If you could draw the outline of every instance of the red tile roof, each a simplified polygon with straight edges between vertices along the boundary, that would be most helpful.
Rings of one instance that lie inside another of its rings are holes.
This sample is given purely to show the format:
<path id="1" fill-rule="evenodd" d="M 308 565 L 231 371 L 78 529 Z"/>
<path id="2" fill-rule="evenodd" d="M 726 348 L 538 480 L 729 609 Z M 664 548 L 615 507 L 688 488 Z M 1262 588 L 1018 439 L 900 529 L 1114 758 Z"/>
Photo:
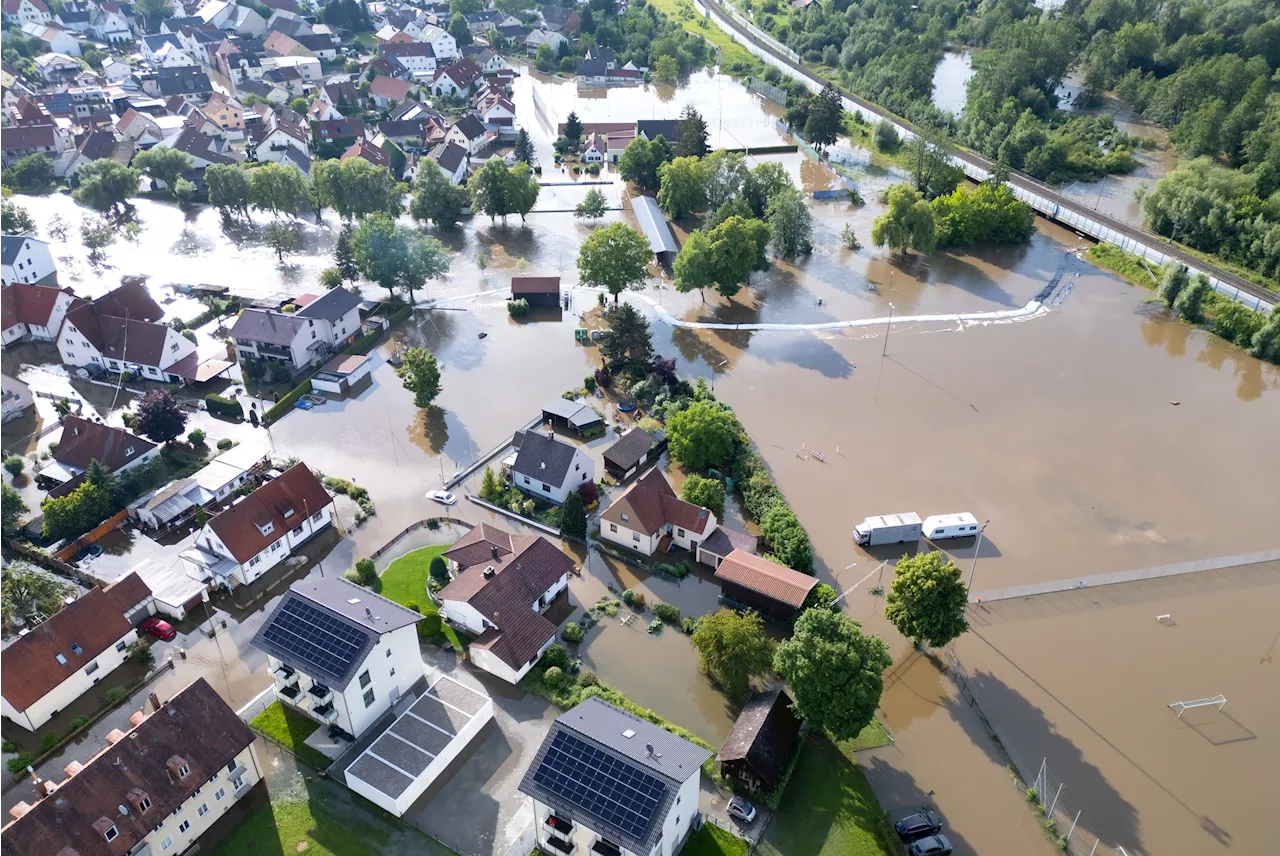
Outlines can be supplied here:
<path id="1" fill-rule="evenodd" d="M 47 326 L 58 298 L 63 292 L 56 287 L 19 283 L 14 283 L 0 288 L 0 313 L 3 319 L 1 323 L 5 329 L 20 323 Z M 5 134 L 10 133 L 7 128 Z"/>
<path id="2" fill-rule="evenodd" d="M 16 710 L 24 711 L 129 633 L 132 627 L 113 600 L 104 590 L 94 588 L 0 652 L 0 671 L 4 673 L 3 695 Z M 73 645 L 81 650 L 76 654 Z"/>
<path id="3" fill-rule="evenodd" d="M 321 483 L 305 464 L 298 463 L 273 480 L 265 483 L 248 496 L 212 518 L 208 525 L 239 563 L 243 564 L 302 523 L 309 516 L 315 514 L 333 502 Z M 269 535 L 261 531 L 270 524 Z"/>
<path id="4" fill-rule="evenodd" d="M 155 444 L 122 429 L 87 420 L 77 416 L 69 415 L 62 420 L 63 428 L 57 449 L 52 456 L 61 464 L 85 470 L 93 460 L 97 460 L 109 470 L 114 471 L 156 448 Z"/>
<path id="5" fill-rule="evenodd" d="M 123 612 L 127 611 L 152 596 L 152 592 L 148 585 L 137 572 L 132 572 L 107 586 L 104 591 L 114 604 Z"/>
<path id="6" fill-rule="evenodd" d="M 668 523 L 695 533 L 703 533 L 710 523 L 711 515 L 707 510 L 679 499 L 659 469 L 653 469 L 627 488 L 600 516 L 604 520 L 618 524 L 634 531 L 652 534 Z"/>
<path id="7" fill-rule="evenodd" d="M 735 550 L 722 560 L 715 572 L 715 578 L 731 582 L 798 609 L 802 606 L 809 593 L 818 583 L 816 577 L 810 576 L 741 550 Z"/>
<path id="8" fill-rule="evenodd" d="M 368 91 L 370 96 L 375 97 L 387 98 L 397 101 L 403 101 L 414 87 L 411 82 L 382 75 L 376 75 L 371 82 Z"/>

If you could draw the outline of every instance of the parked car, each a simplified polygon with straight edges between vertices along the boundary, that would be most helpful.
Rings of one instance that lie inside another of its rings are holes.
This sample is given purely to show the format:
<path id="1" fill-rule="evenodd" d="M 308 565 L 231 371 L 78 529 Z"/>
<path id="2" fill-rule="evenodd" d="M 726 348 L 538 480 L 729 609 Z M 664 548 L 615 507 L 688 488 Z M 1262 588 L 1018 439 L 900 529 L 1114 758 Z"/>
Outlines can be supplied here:
<path id="1" fill-rule="evenodd" d="M 757 810 L 751 803 L 740 797 L 734 796 L 730 800 L 727 806 L 727 813 L 732 817 L 737 819 L 745 824 L 749 824 L 753 822 L 757 814 Z"/>
<path id="2" fill-rule="evenodd" d="M 926 810 L 921 812 L 904 817 L 895 822 L 894 827 L 899 837 L 906 841 L 912 840 L 927 835 L 932 835 L 941 831 L 942 827 L 941 819 L 935 812 Z"/>
<path id="3" fill-rule="evenodd" d="M 427 493 L 426 497 L 438 503 L 448 506 L 454 505 L 457 501 L 455 495 L 443 490 L 434 490 Z"/>
<path id="4" fill-rule="evenodd" d="M 915 841 L 908 847 L 909 856 L 949 856 L 953 851 L 952 845 L 945 835 L 931 835 Z"/>
<path id="5" fill-rule="evenodd" d="M 166 641 L 174 639 L 177 634 L 176 630 L 171 624 L 164 620 L 154 616 L 147 619 L 142 626 L 145 632 L 159 639 Z"/>

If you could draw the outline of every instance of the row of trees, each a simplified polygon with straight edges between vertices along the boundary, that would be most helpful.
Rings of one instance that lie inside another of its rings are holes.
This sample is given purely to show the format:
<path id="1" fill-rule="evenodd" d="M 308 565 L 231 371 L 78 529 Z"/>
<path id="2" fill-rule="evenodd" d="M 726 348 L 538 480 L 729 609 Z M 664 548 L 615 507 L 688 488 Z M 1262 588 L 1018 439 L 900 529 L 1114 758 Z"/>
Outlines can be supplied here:
<path id="1" fill-rule="evenodd" d="M 895 251 L 915 250 L 927 255 L 937 248 L 957 247 L 980 243 L 1026 243 L 1035 231 L 1034 210 L 1015 196 L 1012 190 L 996 176 L 975 188 L 957 187 L 951 193 L 928 202 L 920 192 L 906 184 L 893 185 L 886 194 L 887 210 L 873 222 L 872 239 L 877 246 L 886 246 Z"/>
<path id="2" fill-rule="evenodd" d="M 1280 309 L 1273 309 L 1269 315 L 1250 310 L 1234 301 L 1216 299 L 1209 279 L 1203 273 L 1191 278 L 1186 267 L 1176 262 L 1168 262 L 1162 269 L 1157 291 L 1162 301 L 1179 317 L 1193 324 L 1200 324 L 1206 320 L 1210 301 L 1214 301 L 1213 314 L 1213 329 L 1215 333 L 1247 350 L 1258 359 L 1280 364 Z"/>

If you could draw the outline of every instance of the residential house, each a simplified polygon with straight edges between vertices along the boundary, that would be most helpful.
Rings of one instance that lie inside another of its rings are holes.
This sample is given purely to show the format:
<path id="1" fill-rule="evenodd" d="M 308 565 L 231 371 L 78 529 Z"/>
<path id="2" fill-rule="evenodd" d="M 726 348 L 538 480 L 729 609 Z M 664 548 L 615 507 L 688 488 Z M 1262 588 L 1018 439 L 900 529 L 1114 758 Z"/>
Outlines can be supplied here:
<path id="1" fill-rule="evenodd" d="M 702 765 L 713 753 L 652 723 L 592 697 L 557 717 L 520 783 L 519 790 L 532 798 L 537 849 L 545 853 L 591 853 L 607 856 L 674 856 L 681 850 L 699 816 L 698 808 Z"/>
<path id="2" fill-rule="evenodd" d="M 398 28 L 391 24 L 386 24 L 375 33 L 375 38 L 380 48 L 389 44 L 403 44 L 415 41 L 413 35 Z"/>
<path id="3" fill-rule="evenodd" d="M 110 84 L 120 84 L 129 79 L 132 75 L 133 69 L 128 63 L 121 59 L 116 57 L 109 57 L 103 62 L 102 69 L 102 75 Z"/>
<path id="4" fill-rule="evenodd" d="M 70 56 L 60 53 L 47 53 L 35 58 L 33 62 L 36 67 L 38 75 L 47 82 L 52 83 L 62 82 L 76 75 L 80 69 L 78 62 Z"/>
<path id="5" fill-rule="evenodd" d="M 483 9 L 478 12 L 469 14 L 465 16 L 469 28 L 473 36 L 487 38 L 501 27 L 506 26 L 519 26 L 521 23 L 520 18 L 498 9 Z"/>
<path id="6" fill-rule="evenodd" d="M 189 376 L 193 376 L 198 361 L 195 344 L 168 325 L 109 315 L 96 305 L 85 301 L 76 301 L 68 311 L 57 338 L 57 345 L 64 364 L 71 366 L 96 366 L 115 372 L 130 372 L 146 378 L 169 383 L 184 384 Z"/>
<path id="7" fill-rule="evenodd" d="M 432 94 L 438 97 L 447 96 L 465 97 L 470 95 L 474 86 L 483 78 L 483 71 L 468 57 L 448 66 L 437 68 L 430 87 Z"/>
<path id="8" fill-rule="evenodd" d="M 517 488 L 529 494 L 558 505 L 563 503 L 570 491 L 578 490 L 582 485 L 594 482 L 594 463 L 582 448 L 557 439 L 552 432 L 543 433 L 535 430 L 518 431 L 512 439 L 517 451 L 512 470 L 512 481 Z"/>
<path id="9" fill-rule="evenodd" d="M 46 124 L 38 124 L 7 126 L 0 136 L 0 165 L 7 169 L 31 154 L 44 154 L 53 160 L 70 147 L 66 135 L 61 133 L 51 117 Z"/>
<path id="10" fill-rule="evenodd" d="M 209 519 L 196 535 L 193 546 L 181 554 L 192 576 L 212 586 L 234 588 L 252 583 L 282 563 L 304 543 L 332 523 L 332 499 L 319 480 L 305 464 L 298 463 Z"/>
<path id="11" fill-rule="evenodd" d="M 636 83 L 643 81 L 643 75 L 639 70 L 633 67 L 619 67 L 611 65 L 602 59 L 582 59 L 575 64 L 575 71 L 579 82 L 599 84 L 616 83 Z"/>
<path id="12" fill-rule="evenodd" d="M 680 500 L 659 469 L 653 469 L 636 481 L 618 496 L 601 514 L 601 538 L 646 556 L 664 553 L 674 545 L 695 553 L 700 542 L 714 531 L 717 525 L 716 517 L 711 510 Z"/>
<path id="13" fill-rule="evenodd" d="M 721 524 L 699 544 L 696 553 L 696 560 L 713 568 L 717 567 L 723 560 L 736 551 L 754 555 L 758 554 L 758 538 L 748 533 Z"/>
<path id="14" fill-rule="evenodd" d="M 145 708 L 130 716 L 128 733 L 116 728 L 107 735 L 107 746 L 85 762 L 73 762 L 66 767 L 67 780 L 40 782 L 35 787 L 42 798 L 32 806 L 23 800 L 9 810 L 13 819 L 1 832 L 5 852 L 14 856 L 69 856 L 73 854 L 174 854 L 198 851 L 198 839 L 244 797 L 264 776 L 253 746 L 255 735 L 202 677 L 163 703 L 152 693 Z"/>
<path id="15" fill-rule="evenodd" d="M 192 65 L 158 69 L 154 71 L 137 75 L 142 91 L 153 97 L 166 99 L 174 95 L 181 95 L 185 100 L 203 104 L 214 92 L 207 73 Z"/>
<path id="16" fill-rule="evenodd" d="M 310 105 L 307 112 L 306 117 L 309 121 L 331 121 L 344 118 L 344 114 L 335 106 L 323 98 L 317 97 Z"/>
<path id="17" fill-rule="evenodd" d="M 380 46 L 381 56 L 392 60 L 416 79 L 432 80 L 439 65 L 432 44 L 424 42 L 410 42 L 408 43 L 385 43 Z"/>
<path id="18" fill-rule="evenodd" d="M 432 45 L 437 60 L 452 60 L 459 56 L 456 40 L 447 30 L 435 25 L 429 24 L 415 37 L 415 41 L 425 42 Z"/>
<path id="19" fill-rule="evenodd" d="M 338 54 L 338 46 L 330 35 L 319 33 L 305 33 L 293 36 L 294 40 L 311 53 L 311 55 L 320 60 L 334 60 Z"/>
<path id="20" fill-rule="evenodd" d="M 27 24 L 49 24 L 52 20 L 52 15 L 44 0 L 4 0 L 3 7 L 3 18 L 5 22 L 20 28 Z"/>
<path id="21" fill-rule="evenodd" d="M 310 161 L 310 149 L 308 129 L 283 121 L 276 121 L 269 127 L 263 126 L 262 133 L 254 142 L 256 159 L 261 162 L 286 163 L 296 164 L 299 155 Z"/>
<path id="22" fill-rule="evenodd" d="M 295 372 L 315 364 L 328 357 L 330 352 L 329 339 L 321 337 L 322 328 L 313 320 L 303 319 L 294 314 L 281 313 L 273 310 L 247 308 L 241 312 L 231 330 L 231 337 L 235 340 L 237 353 L 241 362 L 254 359 L 283 364 Z"/>
<path id="23" fill-rule="evenodd" d="M 248 80 L 261 80 L 263 70 L 260 57 L 254 53 L 243 50 L 237 45 L 225 39 L 213 50 L 212 61 L 222 75 L 227 78 L 238 88 Z"/>
<path id="24" fill-rule="evenodd" d="M 424 146 L 428 128 L 433 123 L 424 116 L 412 119 L 391 120 L 379 123 L 377 132 L 400 147 L 420 148 Z"/>
<path id="25" fill-rule="evenodd" d="M 515 107 L 512 101 L 500 92 L 489 90 L 483 98 L 477 98 L 476 107 L 476 113 L 480 118 L 487 130 L 503 134 L 514 135 Z"/>
<path id="26" fill-rule="evenodd" d="M 143 59 L 154 68 L 167 67 L 194 67 L 196 64 L 193 58 L 187 54 L 181 42 L 175 33 L 160 33 L 144 36 L 139 40 Z"/>
<path id="27" fill-rule="evenodd" d="M 277 87 L 283 90 L 289 99 L 306 96 L 312 88 L 307 85 L 300 70 L 291 66 L 278 67 L 273 64 L 281 59 L 295 59 L 277 57 L 264 59 L 264 72 L 261 82 L 265 85 Z"/>
<path id="28" fill-rule="evenodd" d="M 535 57 L 539 48 L 545 45 L 550 49 L 553 55 L 558 55 L 562 45 L 569 45 L 569 40 L 559 32 L 544 28 L 531 30 L 523 39 L 528 56 Z"/>
<path id="29" fill-rule="evenodd" d="M 417 87 L 411 82 L 377 74 L 372 80 L 369 87 L 368 94 L 375 106 L 380 109 L 387 109 L 394 104 L 401 103 L 408 99 L 410 94 L 416 91 Z"/>
<path id="30" fill-rule="evenodd" d="M 242 105 L 230 96 L 218 92 L 202 108 L 203 113 L 219 125 L 225 131 L 243 133 L 245 125 Z"/>
<path id="31" fill-rule="evenodd" d="M 603 163 L 607 160 L 608 148 L 607 138 L 601 134 L 589 134 L 584 144 L 583 153 L 583 160 L 587 163 Z"/>
<path id="32" fill-rule="evenodd" d="M 144 276 L 127 276 L 122 279 L 121 285 L 94 299 L 93 304 L 104 314 L 150 322 L 159 321 L 164 315 L 164 310 L 151 296 L 146 287 Z"/>
<path id="33" fill-rule="evenodd" d="M 207 25 L 220 28 L 233 18 L 234 4 L 225 0 L 208 0 L 195 9 L 194 16 L 199 18 Z"/>
<path id="34" fill-rule="evenodd" d="M 160 145 L 184 152 L 191 158 L 194 169 L 201 170 L 212 165 L 235 165 L 239 163 L 238 157 L 234 154 L 224 138 L 211 137 L 192 127 L 186 127 L 176 136 L 162 141 Z"/>
<path id="35" fill-rule="evenodd" d="M 715 575 L 721 586 L 723 600 L 754 610 L 762 615 L 784 621 L 794 618 L 801 610 L 809 594 L 818 583 L 817 578 L 786 567 L 770 560 L 744 551 L 734 550 L 717 565 Z"/>
<path id="36" fill-rule="evenodd" d="M 8 283 L 8 271 L 6 262 L 6 283 L 0 291 L 0 311 L 3 317 L 1 334 L 4 347 L 23 341 L 55 341 L 64 319 L 73 301 L 72 296 L 52 285 L 38 285 L 19 282 Z M 4 236 L 4 245 L 6 252 L 15 240 L 22 240 L 11 236 Z"/>
<path id="37" fill-rule="evenodd" d="M 38 40 L 44 43 L 47 51 L 60 53 L 70 56 L 80 56 L 80 45 L 78 40 L 64 29 L 47 24 L 27 23 L 22 25 L 22 31 L 25 37 L 30 40 Z"/>
<path id="38" fill-rule="evenodd" d="M 474 112 L 461 118 L 446 132 L 445 141 L 454 143 L 465 149 L 469 155 L 473 156 L 485 150 L 496 137 L 495 133 L 488 130 L 481 119 Z"/>
<path id="39" fill-rule="evenodd" d="M 344 118 L 338 120 L 315 122 L 311 122 L 312 142 L 317 146 L 329 142 L 345 147 L 358 138 L 363 136 L 364 128 L 363 124 L 359 119 L 349 118 Z"/>
<path id="40" fill-rule="evenodd" d="M 348 160 L 354 158 L 359 158 L 377 167 L 392 168 L 392 160 L 386 152 L 372 141 L 362 137 L 350 146 L 342 155 L 340 160 Z"/>
<path id="41" fill-rule="evenodd" d="M 469 157 L 467 149 L 453 142 L 442 142 L 433 149 L 429 156 L 454 185 L 460 184 L 466 179 L 469 162 Z"/>
<path id="42" fill-rule="evenodd" d="M 267 20 L 267 32 L 268 36 L 273 32 L 281 32 L 291 37 L 296 37 L 300 35 L 311 35 L 314 31 L 310 23 L 304 19 L 301 15 L 288 12 L 274 11 Z"/>
<path id="43" fill-rule="evenodd" d="M 13 235 L 4 235 L 0 240 L 0 284 L 7 286 L 17 283 L 45 285 L 56 284 L 56 266 L 47 242 L 31 236 Z M 5 330 L 9 327 L 6 310 Z M 6 129 L 6 135 L 13 129 Z"/>
<path id="44" fill-rule="evenodd" d="M 0 374 L 0 422 L 6 423 L 23 417 L 34 405 L 34 399 L 27 384 L 6 374 Z"/>
<path id="45" fill-rule="evenodd" d="M 285 85 L 272 81 L 266 81 L 260 79 L 247 79 L 237 85 L 237 93 L 241 96 L 253 95 L 261 102 L 274 106 L 284 106 L 294 97 Z"/>
<path id="46" fill-rule="evenodd" d="M 154 594 L 144 579 L 137 572 L 131 572 L 106 585 L 103 590 L 131 625 L 136 625 L 157 612 Z"/>
<path id="47" fill-rule="evenodd" d="M 474 665 L 514 685 L 523 677 L 554 641 L 558 627 L 543 615 L 558 595 L 568 587 L 568 575 L 574 568 L 574 560 L 540 535 L 512 534 L 484 522 L 468 531 L 443 554 L 453 571 L 453 579 L 437 595 L 441 605 L 441 617 L 473 638 L 467 652 Z"/>
<path id="48" fill-rule="evenodd" d="M 54 171 L 69 180 L 75 176 L 80 168 L 96 161 L 109 158 L 114 159 L 126 166 L 134 151 L 133 141 L 127 139 L 118 141 L 110 128 L 96 128 L 84 134 L 77 143 L 76 150 L 69 159 L 59 160 Z"/>
<path id="49" fill-rule="evenodd" d="M 124 2 L 99 2 L 92 14 L 92 21 L 90 33 L 94 38 L 112 45 L 118 45 L 135 41 L 130 20 L 129 8 Z"/>
<path id="50" fill-rule="evenodd" d="M 283 71 L 290 70 L 295 71 L 306 87 L 299 91 L 299 95 L 307 95 L 315 88 L 323 86 L 323 70 L 320 60 L 314 57 L 300 56 L 280 56 L 274 57 L 268 56 L 263 58 L 264 80 L 272 70 Z"/>
<path id="51" fill-rule="evenodd" d="M 145 526 L 153 529 L 168 527 L 194 516 L 201 507 L 207 510 L 232 498 L 232 494 L 243 486 L 250 484 L 270 466 L 269 449 L 250 440 L 220 453 L 192 476 L 171 483 L 148 493 L 128 505 L 129 515 Z"/>
<path id="52" fill-rule="evenodd" d="M 79 479 L 88 468 L 91 462 L 96 460 L 110 472 L 119 473 L 153 460 L 160 454 L 160 447 L 123 429 L 109 426 L 71 415 L 62 418 L 62 430 L 57 449 L 52 454 L 52 460 L 35 473 L 38 480 L 68 487 L 67 493 L 80 483 Z"/>
<path id="53" fill-rule="evenodd" d="M 678 119 L 664 119 L 662 120 L 637 120 L 635 129 L 637 135 L 651 141 L 662 135 L 669 142 L 674 143 L 679 137 L 679 133 L 682 120 Z"/>
<path id="54" fill-rule="evenodd" d="M 569 7 L 544 6 L 538 11 L 546 29 L 569 36 L 577 32 L 581 24 L 581 18 L 576 9 Z"/>
<path id="55" fill-rule="evenodd" d="M 252 646 L 266 653 L 276 698 L 289 708 L 328 726 L 336 726 L 356 740 L 362 737 L 425 673 L 415 626 L 423 616 L 339 577 L 294 582 L 253 639 Z"/>
<path id="56" fill-rule="evenodd" d="M 780 782 L 794 752 L 799 737 L 801 722 L 792 710 L 792 700 L 781 687 L 754 694 L 743 708 L 716 757 L 722 774 L 726 779 L 740 781 L 748 790 L 758 793 L 772 791 Z"/>
<path id="57" fill-rule="evenodd" d="M 647 464 L 657 460 L 666 444 L 666 439 L 662 432 L 652 434 L 634 426 L 602 453 L 606 472 L 619 482 L 631 477 Z"/>
<path id="58" fill-rule="evenodd" d="M 357 337 L 361 330 L 359 311 L 361 300 L 359 295 L 343 287 L 336 287 L 326 292 L 318 298 L 310 302 L 296 313 L 297 317 L 319 325 L 321 337 L 329 344 L 331 351 L 339 351 Z"/>
<path id="59" fill-rule="evenodd" d="M 482 48 L 473 55 L 469 57 L 486 73 L 496 72 L 510 68 L 505 59 L 498 53 L 490 48 Z"/>
<path id="60" fill-rule="evenodd" d="M 339 117 L 343 116 L 352 109 L 356 109 L 365 102 L 365 97 L 356 86 L 349 82 L 325 84 L 317 93 L 317 100 L 332 106 L 339 111 Z"/>
<path id="61" fill-rule="evenodd" d="M 0 670 L 5 676 L 1 692 L 3 716 L 33 733 L 126 661 L 128 646 L 137 640 L 137 632 L 108 595 L 100 589 L 94 588 L 20 636 L 0 653 Z"/>
<path id="62" fill-rule="evenodd" d="M 311 57 L 316 56 L 313 52 L 298 42 L 294 37 L 279 30 L 274 30 L 267 34 L 264 44 L 264 49 L 272 56 L 302 56 Z"/>

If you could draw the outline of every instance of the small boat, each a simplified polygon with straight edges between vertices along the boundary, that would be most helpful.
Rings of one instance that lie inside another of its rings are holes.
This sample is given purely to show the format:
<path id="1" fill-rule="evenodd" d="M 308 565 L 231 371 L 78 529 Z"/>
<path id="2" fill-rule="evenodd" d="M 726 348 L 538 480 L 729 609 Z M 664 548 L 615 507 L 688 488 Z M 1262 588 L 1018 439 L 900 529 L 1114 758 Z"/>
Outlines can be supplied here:
<path id="1" fill-rule="evenodd" d="M 821 462 L 825 463 L 825 458 L 823 454 L 819 451 L 813 450 L 811 453 L 812 456 Z"/>

